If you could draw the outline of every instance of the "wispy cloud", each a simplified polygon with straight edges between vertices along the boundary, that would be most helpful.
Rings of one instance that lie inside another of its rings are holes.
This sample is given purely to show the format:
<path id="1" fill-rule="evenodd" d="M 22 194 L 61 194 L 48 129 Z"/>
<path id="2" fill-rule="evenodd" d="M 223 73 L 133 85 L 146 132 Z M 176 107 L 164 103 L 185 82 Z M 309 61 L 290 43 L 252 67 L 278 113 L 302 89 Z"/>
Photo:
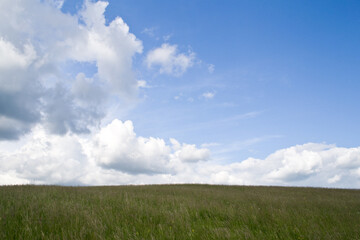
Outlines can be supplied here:
<path id="1" fill-rule="evenodd" d="M 141 31 L 141 33 L 143 33 L 151 37 L 154 37 L 155 35 L 155 29 L 156 31 L 155 27 L 150 27 L 152 28 L 146 28 Z"/>
<path id="2" fill-rule="evenodd" d="M 164 36 L 163 35 L 163 40 L 166 42 L 168 42 L 172 36 L 174 34 L 169 34 Z"/>
<path id="3" fill-rule="evenodd" d="M 210 99 L 214 98 L 215 94 L 215 92 L 204 92 L 201 96 L 206 99 Z"/>
<path id="4" fill-rule="evenodd" d="M 249 112 L 241 114 L 237 114 L 237 115 L 226 118 L 221 119 L 216 121 L 216 122 L 221 123 L 219 122 L 224 123 L 231 122 L 246 119 L 253 118 L 258 116 L 262 114 L 265 111 L 253 111 Z"/>
<path id="5" fill-rule="evenodd" d="M 213 64 L 209 64 L 208 67 L 208 71 L 209 73 L 213 73 L 215 69 L 215 65 Z"/>
<path id="6" fill-rule="evenodd" d="M 266 136 L 255 137 L 240 141 L 235 141 L 235 142 L 218 145 L 216 146 L 220 146 L 215 150 L 214 148 L 213 153 L 214 155 L 218 155 L 240 151 L 246 149 L 250 149 L 248 148 L 252 146 L 262 142 L 271 140 L 284 137 L 281 135 L 264 135 Z"/>
<path id="7" fill-rule="evenodd" d="M 200 122 L 194 122 L 189 125 L 182 126 L 182 127 L 175 130 L 167 131 L 167 134 L 174 134 L 180 132 L 185 132 L 198 130 L 203 129 L 213 128 L 217 126 L 231 125 L 240 121 L 256 117 L 262 114 L 263 111 L 253 111 L 247 113 L 235 115 L 230 117 L 223 118 L 212 120 Z M 190 100 L 193 101 L 192 97 Z"/>

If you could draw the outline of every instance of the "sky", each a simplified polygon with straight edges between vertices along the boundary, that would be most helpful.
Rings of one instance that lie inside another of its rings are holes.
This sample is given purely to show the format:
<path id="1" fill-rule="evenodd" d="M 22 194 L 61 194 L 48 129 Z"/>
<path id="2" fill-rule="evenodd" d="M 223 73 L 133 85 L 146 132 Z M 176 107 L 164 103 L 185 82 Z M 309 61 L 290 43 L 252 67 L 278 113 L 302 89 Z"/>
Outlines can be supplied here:
<path id="1" fill-rule="evenodd" d="M 148 0 L 71 1 L 67 0 L 1 0 L 0 5 L 0 185 L 19 184 L 101 185 L 181 183 L 299 186 L 360 188 L 360 113 L 359 109 L 360 71 L 360 1 L 287 1 L 283 0 L 267 1 L 228 0 L 224 1 L 186 0 L 182 1 Z"/>

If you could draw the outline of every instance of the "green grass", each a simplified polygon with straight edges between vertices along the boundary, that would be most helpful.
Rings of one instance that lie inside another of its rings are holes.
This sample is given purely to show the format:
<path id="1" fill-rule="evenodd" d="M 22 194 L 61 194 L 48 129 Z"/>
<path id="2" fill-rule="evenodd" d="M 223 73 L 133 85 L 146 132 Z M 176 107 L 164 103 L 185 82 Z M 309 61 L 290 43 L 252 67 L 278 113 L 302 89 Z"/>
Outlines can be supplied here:
<path id="1" fill-rule="evenodd" d="M 268 187 L 193 185 L 112 186 L 108 187 L 70 187 L 25 185 L 27 186 L 0 186 L 0 239 L 360 239 L 360 190 L 302 188 Z"/>

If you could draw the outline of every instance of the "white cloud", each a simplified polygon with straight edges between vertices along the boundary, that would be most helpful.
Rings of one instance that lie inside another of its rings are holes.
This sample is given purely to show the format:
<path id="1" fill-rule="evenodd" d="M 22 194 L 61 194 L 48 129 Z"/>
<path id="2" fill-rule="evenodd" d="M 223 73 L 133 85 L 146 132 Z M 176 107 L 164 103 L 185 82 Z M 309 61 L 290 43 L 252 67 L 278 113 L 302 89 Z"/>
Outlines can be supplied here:
<path id="1" fill-rule="evenodd" d="M 107 25 L 104 15 L 108 3 L 101 1 L 96 2 L 86 1 L 80 12 L 73 16 L 60 12 L 63 2 L 59 0 L 38 1 L 34 0 L 21 0 L 17 1 L 3 0 L 0 4 L 0 120 L 11 127 L 7 130 L 0 126 L 0 139 L 15 139 L 27 132 L 37 123 L 43 122 L 52 133 L 64 134 L 69 131 L 78 132 L 89 132 L 89 127 L 98 124 L 104 115 L 104 104 L 107 97 L 111 94 L 123 99 L 132 99 L 136 97 L 139 85 L 132 70 L 132 59 L 136 53 L 142 53 L 142 44 L 134 35 L 130 33 L 128 25 L 118 16 Z M 97 71 L 93 76 L 86 77 L 78 69 L 77 76 L 69 76 L 67 71 L 79 62 L 86 62 L 96 65 Z M 65 71 L 63 66 L 67 66 Z M 15 123 L 13 128 L 11 123 Z"/>
<path id="2" fill-rule="evenodd" d="M 118 120 L 114 120 L 114 121 L 102 129 L 95 139 L 94 150 L 96 161 L 103 167 L 136 174 L 139 173 L 161 173 L 169 171 L 171 167 L 170 165 L 170 157 L 169 155 L 171 151 L 170 147 L 166 145 L 164 139 L 136 137 L 133 126 L 131 121 L 122 122 Z"/>
<path id="3" fill-rule="evenodd" d="M 210 156 L 210 152 L 208 149 L 204 148 L 199 149 L 193 144 L 181 144 L 177 141 L 174 139 L 170 139 L 171 142 L 175 151 L 174 156 L 178 159 L 183 162 L 197 162 L 201 161 L 208 160 Z"/>
<path id="4" fill-rule="evenodd" d="M 298 180 L 305 179 L 317 173 L 321 170 L 323 160 L 319 152 L 311 150 L 306 147 L 302 146 L 297 146 L 287 149 L 278 151 L 275 153 L 268 157 L 268 161 L 276 162 L 279 159 L 281 159 L 281 166 L 274 170 L 267 174 L 268 178 L 282 181 L 294 181 Z"/>
<path id="5" fill-rule="evenodd" d="M 120 17 L 116 17 L 107 27 L 105 24 L 105 18 L 104 13 L 108 3 L 99 1 L 100 2 L 93 3 L 86 1 L 84 8 L 79 14 L 85 23 L 86 34 L 81 41 L 76 41 L 71 49 L 71 57 L 76 60 L 81 61 L 96 61 L 100 78 L 110 83 L 112 90 L 124 97 L 130 97 L 135 95 L 137 84 L 134 74 L 131 69 L 132 67 L 132 59 L 135 53 L 142 53 L 142 45 L 141 41 L 137 40 L 135 36 L 129 32 L 129 27 Z"/>
<path id="6" fill-rule="evenodd" d="M 147 174 L 176 172 L 179 167 L 185 162 L 194 162 L 206 160 L 210 157 L 210 153 L 208 149 L 198 148 L 194 145 L 185 144 L 181 144 L 174 139 L 170 140 L 172 146 L 167 144 L 163 139 L 149 137 L 151 138 L 137 137 L 135 133 L 133 125 L 131 121 L 122 122 L 117 119 L 105 127 L 98 133 L 94 139 L 93 153 L 98 164 L 106 168 L 118 170 L 124 172 L 135 174 L 142 173 Z"/>
<path id="7" fill-rule="evenodd" d="M 210 99 L 214 98 L 215 94 L 214 92 L 206 92 L 201 95 L 201 96 L 206 99 Z"/>
<path id="8" fill-rule="evenodd" d="M 160 74 L 166 74 L 178 76 L 182 75 L 189 68 L 194 65 L 195 53 L 191 52 L 191 51 L 186 54 L 182 53 L 178 53 L 177 45 L 172 45 L 165 43 L 160 47 L 150 51 L 147 55 L 145 61 L 148 68 L 152 68 L 154 66 L 158 66 Z"/>

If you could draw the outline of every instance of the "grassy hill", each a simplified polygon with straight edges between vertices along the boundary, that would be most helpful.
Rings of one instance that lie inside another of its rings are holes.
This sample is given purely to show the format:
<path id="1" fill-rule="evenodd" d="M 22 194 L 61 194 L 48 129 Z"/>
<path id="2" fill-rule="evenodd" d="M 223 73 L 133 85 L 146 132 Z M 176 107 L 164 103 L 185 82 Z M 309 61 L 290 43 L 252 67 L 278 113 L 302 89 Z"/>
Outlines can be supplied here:
<path id="1" fill-rule="evenodd" d="M 231 186 L 195 185 L 168 185 L 88 187 L 35 186 L 28 185 L 24 186 L 0 186 L 0 239 L 360 239 L 360 190 L 300 188 Z"/>

